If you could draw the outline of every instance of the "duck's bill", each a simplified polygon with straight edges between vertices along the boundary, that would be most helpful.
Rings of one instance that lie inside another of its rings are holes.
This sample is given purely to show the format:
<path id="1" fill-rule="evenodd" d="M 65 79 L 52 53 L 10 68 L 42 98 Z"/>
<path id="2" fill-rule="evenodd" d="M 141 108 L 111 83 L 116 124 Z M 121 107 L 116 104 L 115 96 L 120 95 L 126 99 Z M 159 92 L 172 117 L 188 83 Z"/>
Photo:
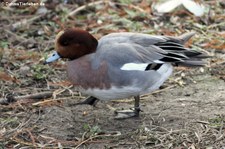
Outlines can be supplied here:
<path id="1" fill-rule="evenodd" d="M 47 59 L 44 63 L 45 64 L 47 64 L 55 61 L 60 58 L 60 55 L 56 52 L 55 52 L 48 58 Z"/>

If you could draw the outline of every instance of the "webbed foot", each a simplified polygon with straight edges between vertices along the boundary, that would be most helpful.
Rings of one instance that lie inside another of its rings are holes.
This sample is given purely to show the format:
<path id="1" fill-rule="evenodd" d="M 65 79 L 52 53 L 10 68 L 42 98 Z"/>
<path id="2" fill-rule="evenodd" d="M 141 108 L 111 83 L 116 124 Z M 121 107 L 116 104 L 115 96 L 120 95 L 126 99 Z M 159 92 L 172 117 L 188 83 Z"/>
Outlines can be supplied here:
<path id="1" fill-rule="evenodd" d="M 83 101 L 75 104 L 76 105 L 88 104 L 89 105 L 95 106 L 99 100 L 99 99 L 92 96 L 90 96 Z"/>
<path id="2" fill-rule="evenodd" d="M 113 112 L 116 114 L 115 119 L 125 119 L 135 117 L 139 117 L 139 112 L 141 111 L 139 107 L 135 107 L 137 108 L 134 108 L 126 110 L 120 110 Z"/>

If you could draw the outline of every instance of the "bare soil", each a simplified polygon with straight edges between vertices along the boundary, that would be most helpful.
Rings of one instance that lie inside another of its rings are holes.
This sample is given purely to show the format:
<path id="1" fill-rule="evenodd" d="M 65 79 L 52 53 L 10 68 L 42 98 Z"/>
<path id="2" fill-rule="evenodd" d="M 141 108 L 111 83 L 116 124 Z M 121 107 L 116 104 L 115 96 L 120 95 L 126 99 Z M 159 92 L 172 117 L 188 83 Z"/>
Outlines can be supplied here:
<path id="1" fill-rule="evenodd" d="M 73 140 L 76 138 L 81 138 L 86 136 L 93 135 L 88 133 L 96 133 L 104 136 L 93 140 L 98 140 L 90 143 L 87 143 L 85 148 L 111 148 L 133 148 L 142 147 L 153 148 L 172 147 L 181 148 L 185 146 L 184 143 L 189 147 L 191 143 L 197 146 L 209 146 L 213 147 L 217 140 L 221 132 L 212 127 L 215 125 L 219 125 L 219 127 L 225 127 L 220 125 L 222 118 L 224 121 L 225 107 L 225 82 L 222 80 L 207 73 L 196 74 L 194 73 L 185 77 L 192 81 L 183 86 L 176 86 L 169 89 L 170 83 L 167 82 L 168 88 L 157 93 L 143 97 L 141 103 L 142 111 L 139 118 L 134 118 L 122 120 L 118 120 L 114 119 L 114 112 L 111 107 L 118 109 L 127 109 L 133 107 L 133 100 L 131 99 L 108 102 L 99 101 L 95 107 L 87 105 L 71 106 L 73 104 L 82 100 L 76 99 L 65 100 L 62 107 L 50 107 L 43 109 L 39 119 L 36 123 L 36 125 L 44 127 L 46 129 L 41 133 L 44 135 L 52 136 L 53 138 L 61 140 Z M 207 131 L 213 131 L 215 139 L 208 138 Z M 224 139 L 221 140 L 217 142 L 222 146 L 225 144 Z M 178 144 L 172 144 L 176 142 Z"/>

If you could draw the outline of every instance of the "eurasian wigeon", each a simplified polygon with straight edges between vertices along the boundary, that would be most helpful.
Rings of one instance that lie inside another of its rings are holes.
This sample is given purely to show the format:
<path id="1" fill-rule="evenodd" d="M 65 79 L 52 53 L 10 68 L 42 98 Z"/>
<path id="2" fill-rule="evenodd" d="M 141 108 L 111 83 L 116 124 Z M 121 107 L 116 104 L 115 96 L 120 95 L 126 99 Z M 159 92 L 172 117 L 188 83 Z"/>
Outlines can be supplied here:
<path id="1" fill-rule="evenodd" d="M 157 90 L 168 78 L 172 74 L 173 66 L 202 66 L 206 64 L 202 59 L 208 57 L 205 53 L 184 47 L 184 43 L 188 41 L 194 34 L 193 32 L 184 34 L 178 37 L 162 36 L 156 36 L 139 33 L 112 33 L 105 36 L 98 40 L 86 31 L 74 28 L 72 29 L 67 29 L 58 33 L 56 37 L 55 44 L 56 52 L 46 60 L 46 64 L 52 62 L 60 58 L 68 58 L 67 67 L 67 72 L 69 80 L 73 83 L 76 89 L 81 92 L 90 96 L 84 103 L 92 104 L 97 100 L 105 100 L 120 99 L 134 97 L 135 101 L 134 108 L 132 111 L 125 111 L 125 117 L 138 116 L 140 109 L 139 105 L 140 95 L 142 95 Z M 124 111 L 119 111 L 123 114 Z"/>

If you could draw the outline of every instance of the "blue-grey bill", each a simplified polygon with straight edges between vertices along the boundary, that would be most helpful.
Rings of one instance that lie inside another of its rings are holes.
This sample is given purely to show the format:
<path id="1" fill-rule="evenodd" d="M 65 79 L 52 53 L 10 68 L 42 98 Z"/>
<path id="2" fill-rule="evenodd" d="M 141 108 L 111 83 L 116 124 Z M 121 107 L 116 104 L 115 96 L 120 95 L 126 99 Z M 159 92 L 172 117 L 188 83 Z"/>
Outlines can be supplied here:
<path id="1" fill-rule="evenodd" d="M 56 51 L 48 58 L 47 59 L 44 64 L 45 64 L 56 61 L 56 60 L 60 58 L 60 56 Z"/>

